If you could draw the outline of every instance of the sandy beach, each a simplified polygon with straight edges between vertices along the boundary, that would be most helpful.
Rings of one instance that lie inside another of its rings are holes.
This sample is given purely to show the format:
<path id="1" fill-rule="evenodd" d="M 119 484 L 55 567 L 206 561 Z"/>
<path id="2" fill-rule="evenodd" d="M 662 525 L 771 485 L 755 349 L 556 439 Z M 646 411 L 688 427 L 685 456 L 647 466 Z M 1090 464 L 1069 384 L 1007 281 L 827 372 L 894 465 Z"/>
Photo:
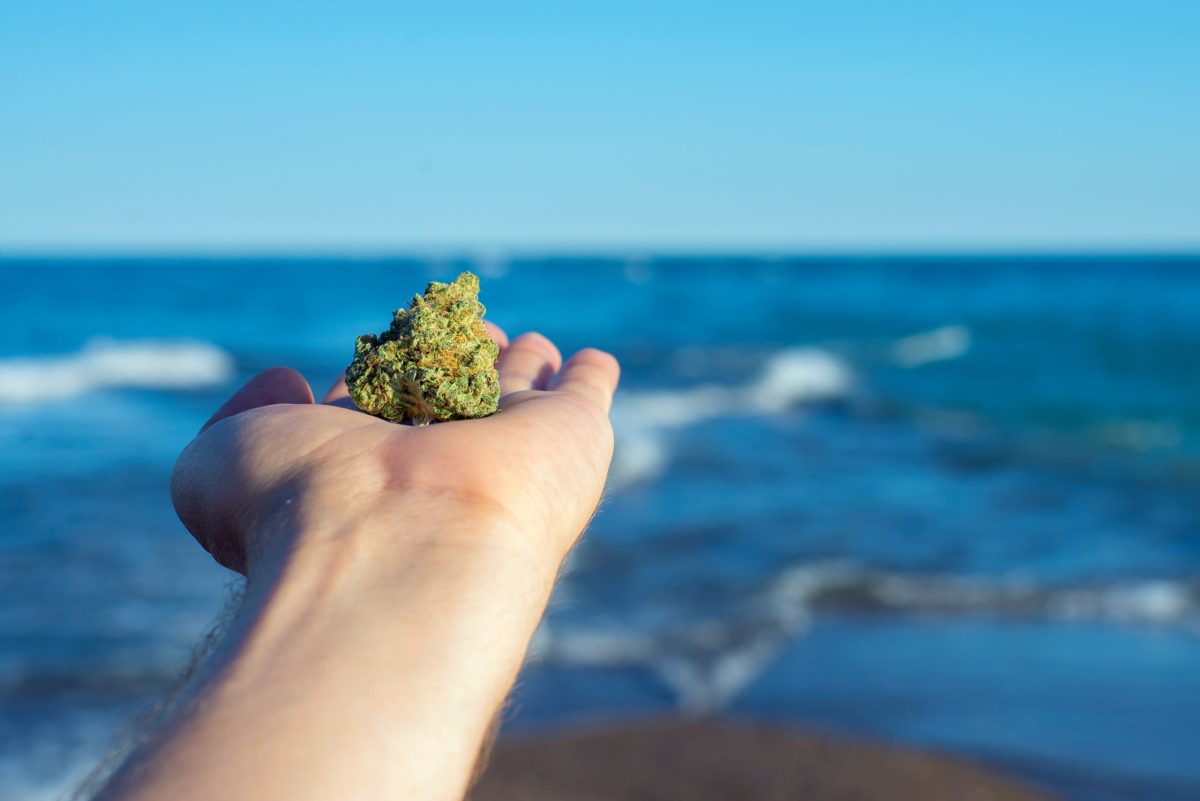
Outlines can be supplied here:
<path id="1" fill-rule="evenodd" d="M 1052 796 L 962 760 L 891 746 L 834 738 L 802 730 L 756 724 L 712 721 L 663 720 L 645 723 L 598 726 L 539 735 L 504 738 L 496 744 L 488 768 L 469 798 L 473 801 L 790 801 L 1049 801 Z"/>

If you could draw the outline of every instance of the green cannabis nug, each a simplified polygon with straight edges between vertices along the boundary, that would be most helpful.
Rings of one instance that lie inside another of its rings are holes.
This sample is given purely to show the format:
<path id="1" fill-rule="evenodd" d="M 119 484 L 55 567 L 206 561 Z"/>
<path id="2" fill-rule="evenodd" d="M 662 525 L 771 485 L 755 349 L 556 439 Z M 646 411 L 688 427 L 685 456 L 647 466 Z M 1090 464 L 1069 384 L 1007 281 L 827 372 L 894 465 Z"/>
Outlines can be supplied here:
<path id="1" fill-rule="evenodd" d="M 479 279 L 470 272 L 464 272 L 452 283 L 430 282 L 423 295 L 415 295 L 408 309 L 396 309 L 390 328 L 378 335 L 366 334 L 357 338 L 354 359 L 345 372 L 349 395 L 360 410 L 388 420 L 422 425 L 439 421 L 484 417 L 497 411 L 500 389 L 495 363 L 499 349 L 485 328 L 482 318 L 485 309 L 478 299 Z"/>

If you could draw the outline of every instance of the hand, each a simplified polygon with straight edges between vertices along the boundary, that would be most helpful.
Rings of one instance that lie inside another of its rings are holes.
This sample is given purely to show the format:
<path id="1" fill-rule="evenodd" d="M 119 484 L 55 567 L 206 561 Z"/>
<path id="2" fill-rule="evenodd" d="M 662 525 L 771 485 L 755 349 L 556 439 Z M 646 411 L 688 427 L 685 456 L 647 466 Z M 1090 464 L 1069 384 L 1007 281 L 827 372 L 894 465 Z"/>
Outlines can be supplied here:
<path id="1" fill-rule="evenodd" d="M 371 547 L 387 548 L 386 538 L 429 537 L 435 545 L 503 550 L 531 560 L 530 566 L 554 569 L 585 526 L 599 500 L 612 452 L 612 433 L 607 416 L 620 371 L 614 357 L 593 349 L 581 350 L 564 365 L 555 346 L 540 334 L 525 334 L 509 344 L 502 330 L 488 324 L 500 347 L 501 412 L 487 418 L 413 427 L 389 422 L 355 411 L 340 380 L 319 405 L 301 375 L 287 368 L 273 368 L 254 377 L 215 413 L 177 462 L 172 492 L 178 513 L 190 532 L 223 565 L 253 577 L 256 569 L 314 541 L 332 543 L 367 520 L 385 541 Z"/>
<path id="2" fill-rule="evenodd" d="M 560 562 L 587 522 L 599 499 L 613 447 L 607 413 L 618 378 L 618 363 L 608 354 L 584 349 L 564 365 L 555 347 L 541 335 L 527 334 L 508 344 L 502 331 L 491 329 L 500 346 L 501 411 L 490 418 L 413 427 L 386 422 L 354 410 L 340 381 L 319 405 L 299 373 L 279 367 L 255 376 L 218 411 L 179 458 L 173 478 L 174 503 L 188 529 L 220 563 L 247 574 L 247 593 L 227 629 L 153 733 L 125 762 L 97 797 L 106 801 L 147 801 L 158 798 L 304 801 L 331 798 L 461 800 L 482 744 L 513 681 L 549 596 Z"/>

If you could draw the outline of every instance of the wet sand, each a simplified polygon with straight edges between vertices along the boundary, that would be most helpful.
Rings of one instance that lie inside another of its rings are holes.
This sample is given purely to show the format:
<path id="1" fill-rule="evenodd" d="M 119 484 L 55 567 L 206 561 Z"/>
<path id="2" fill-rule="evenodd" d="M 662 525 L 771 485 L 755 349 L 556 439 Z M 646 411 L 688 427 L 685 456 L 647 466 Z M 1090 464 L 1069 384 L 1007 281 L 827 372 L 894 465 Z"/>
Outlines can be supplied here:
<path id="1" fill-rule="evenodd" d="M 788 801 L 1048 801 L 1052 796 L 962 760 L 891 746 L 828 737 L 820 734 L 773 726 L 711 721 L 659 721 L 636 724 L 589 727 L 527 737 L 502 738 L 496 745 L 486 771 L 469 798 L 474 801 Z"/>

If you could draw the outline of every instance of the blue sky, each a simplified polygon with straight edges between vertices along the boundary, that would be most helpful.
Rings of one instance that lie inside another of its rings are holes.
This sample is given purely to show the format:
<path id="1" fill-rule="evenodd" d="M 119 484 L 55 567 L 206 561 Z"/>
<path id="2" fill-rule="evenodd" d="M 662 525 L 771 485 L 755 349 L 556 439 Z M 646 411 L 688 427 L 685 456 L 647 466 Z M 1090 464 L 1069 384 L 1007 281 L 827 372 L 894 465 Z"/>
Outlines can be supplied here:
<path id="1" fill-rule="evenodd" d="M 1200 237 L 1200 3 L 1082 1 L 783 3 L 604 2 L 213 2 L 8 0 L 0 4 L 0 248 L 66 250 L 378 249 L 428 247 L 783 249 L 1194 248 Z"/>

